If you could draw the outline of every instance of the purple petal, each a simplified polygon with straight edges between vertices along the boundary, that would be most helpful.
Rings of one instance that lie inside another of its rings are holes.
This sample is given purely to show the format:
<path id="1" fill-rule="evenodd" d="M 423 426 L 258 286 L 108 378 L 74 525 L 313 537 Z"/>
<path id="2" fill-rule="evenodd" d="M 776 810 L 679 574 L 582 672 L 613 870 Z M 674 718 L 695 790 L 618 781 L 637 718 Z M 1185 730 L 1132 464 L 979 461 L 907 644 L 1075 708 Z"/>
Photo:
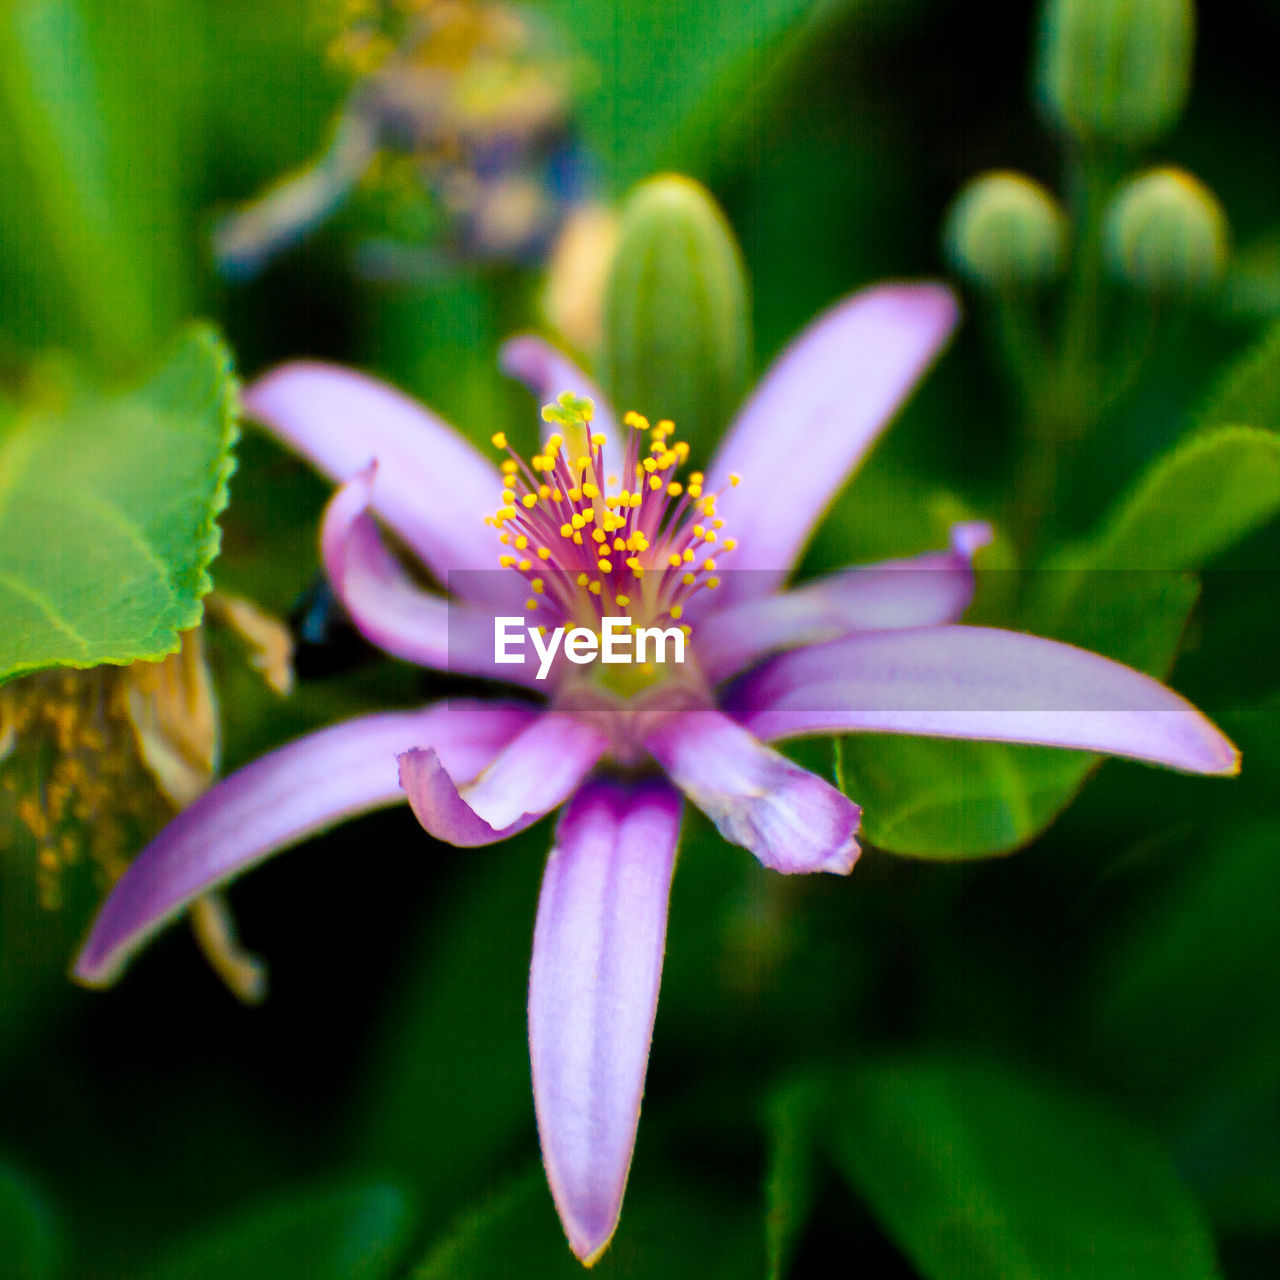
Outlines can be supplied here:
<path id="1" fill-rule="evenodd" d="M 535 709 L 506 704 L 457 701 L 418 712 L 371 715 L 329 727 L 274 751 L 224 779 L 174 819 L 135 860 L 100 910 L 73 972 L 82 983 L 104 986 L 113 981 L 130 955 L 196 897 L 224 883 L 277 850 L 348 817 L 403 800 L 395 771 L 395 755 L 418 743 L 430 743 L 448 767 L 463 775 L 475 775 L 537 715 Z"/>
<path id="2" fill-rule="evenodd" d="M 726 840 L 749 849 L 765 866 L 784 873 L 832 872 L 847 875 L 860 851 L 855 838 L 861 811 L 832 785 L 767 747 L 719 712 L 701 710 L 673 712 L 645 737 L 645 747 L 690 800 L 709 817 Z"/>
<path id="3" fill-rule="evenodd" d="M 607 1245 L 617 1225 L 635 1139 L 661 975 L 669 894 L 680 825 L 681 800 L 667 785 L 654 781 L 632 785 L 595 780 L 583 787 L 562 816 L 544 876 L 538 908 L 530 976 L 529 1027 L 534 1096 L 543 1158 L 556 1207 L 575 1255 L 590 1266 Z"/>
<path id="4" fill-rule="evenodd" d="M 1232 774 L 1238 771 L 1238 753 L 1226 737 L 1197 709 L 1153 678 L 1093 653 L 1036 636 L 981 627 L 945 626 L 906 631 L 869 633 L 779 656 L 744 678 L 729 693 L 730 708 L 749 730 L 770 741 L 807 734 L 866 731 L 1029 743 L 1110 753 L 1197 773 Z"/>
<path id="5" fill-rule="evenodd" d="M 523 383 L 542 404 L 549 403 L 565 390 L 592 399 L 595 405 L 594 430 L 605 433 L 604 462 L 607 475 L 621 476 L 624 456 L 623 443 L 611 406 L 595 383 L 570 360 L 549 343 L 533 335 L 523 335 L 507 341 L 500 354 L 500 366 L 505 373 Z M 556 429 L 555 424 L 542 423 L 543 439 Z"/>
<path id="6" fill-rule="evenodd" d="M 326 509 L 321 532 L 322 555 L 329 580 L 358 630 L 376 646 L 404 660 L 442 671 L 483 676 L 536 686 L 534 665 L 499 665 L 494 662 L 493 613 L 477 606 L 447 599 L 419 588 L 384 545 L 378 528 L 368 511 L 376 466 L 372 464 L 336 492 Z M 475 575 L 453 575 L 457 585 Z M 516 587 L 523 585 L 510 574 Z"/>
<path id="7" fill-rule="evenodd" d="M 350 370 L 311 362 L 295 362 L 280 367 L 255 382 L 242 393 L 245 413 L 266 426 L 335 481 L 346 482 L 373 461 L 380 463 L 372 492 L 371 507 L 444 583 L 452 570 L 492 569 L 496 558 L 493 534 L 482 521 L 496 509 L 502 490 L 497 468 L 436 415 L 388 385 Z"/>
<path id="8" fill-rule="evenodd" d="M 733 569 L 756 571 L 729 573 L 722 587 L 732 599 L 765 594 L 786 577 L 819 517 L 936 356 L 953 329 L 959 313 L 952 293 L 939 285 L 905 284 L 868 288 L 837 305 L 808 327 L 774 364 L 738 416 L 709 471 L 708 492 L 723 490 L 717 514 L 725 519 L 725 534 L 738 540 Z M 738 488 L 727 488 L 734 473 L 742 476 Z"/>
<path id="9" fill-rule="evenodd" d="M 972 556 L 992 539 L 990 526 L 976 521 L 953 527 L 950 550 L 846 570 L 787 592 L 739 602 L 700 621 L 695 632 L 700 669 L 713 683 L 729 678 L 770 653 L 840 638 L 851 632 L 935 625 L 958 620 L 972 599 L 974 587 Z"/>
<path id="10" fill-rule="evenodd" d="M 541 714 L 480 772 L 458 772 L 431 747 L 409 750 L 400 757 L 400 779 L 416 817 L 429 833 L 446 842 L 467 847 L 499 841 L 528 826 L 568 799 L 608 747 L 610 738 L 597 726 L 570 714 L 551 712 Z"/>

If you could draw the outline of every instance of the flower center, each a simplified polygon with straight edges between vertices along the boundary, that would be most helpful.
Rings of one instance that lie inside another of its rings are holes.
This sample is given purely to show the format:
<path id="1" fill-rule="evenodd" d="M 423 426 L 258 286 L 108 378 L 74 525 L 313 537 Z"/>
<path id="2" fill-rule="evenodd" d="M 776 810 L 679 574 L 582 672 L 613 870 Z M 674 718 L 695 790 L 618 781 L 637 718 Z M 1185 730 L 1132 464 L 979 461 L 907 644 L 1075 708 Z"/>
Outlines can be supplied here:
<path id="1" fill-rule="evenodd" d="M 630 617 L 634 631 L 649 627 L 679 627 L 688 638 L 692 630 L 683 615 L 697 592 L 717 589 L 719 559 L 734 550 L 735 540 L 721 536 L 724 522 L 716 513 L 717 493 L 705 493 L 702 472 L 677 478 L 689 454 L 687 443 L 673 439 L 674 425 L 666 419 L 652 424 L 635 412 L 625 415 L 626 440 L 619 474 L 607 473 L 605 432 L 592 432 L 593 401 L 565 392 L 542 410 L 543 419 L 563 428 L 548 437 L 543 452 L 526 461 L 509 447 L 503 432 L 493 436 L 493 446 L 504 450 L 502 504 L 486 522 L 498 529 L 501 565 L 520 574 L 530 586 L 526 607 L 538 629 L 565 624 L 600 632 L 604 617 Z M 641 663 L 635 670 L 620 667 L 604 673 L 605 683 L 625 682 L 615 692 L 625 694 L 655 675 L 652 663 Z"/>

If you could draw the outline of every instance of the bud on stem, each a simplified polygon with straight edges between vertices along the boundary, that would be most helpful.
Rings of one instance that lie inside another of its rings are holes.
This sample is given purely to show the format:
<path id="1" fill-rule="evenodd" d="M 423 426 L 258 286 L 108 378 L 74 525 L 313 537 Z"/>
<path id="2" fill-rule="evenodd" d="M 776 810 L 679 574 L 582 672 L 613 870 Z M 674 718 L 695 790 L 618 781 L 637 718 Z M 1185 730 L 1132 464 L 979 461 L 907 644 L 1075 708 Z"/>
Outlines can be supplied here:
<path id="1" fill-rule="evenodd" d="M 745 268 L 732 230 L 708 192 L 690 179 L 665 175 L 639 185 L 624 208 L 605 300 L 602 377 L 618 410 L 635 409 L 653 419 L 670 418 L 696 446 L 708 442 L 724 427 L 747 389 L 750 335 Z"/>
<path id="2" fill-rule="evenodd" d="M 1052 122 L 1082 143 L 1135 147 L 1154 141 L 1168 131 L 1182 115 L 1190 86 L 1195 20 L 1193 0 L 1047 0 L 1042 17 L 1038 77 L 1039 97 Z"/>

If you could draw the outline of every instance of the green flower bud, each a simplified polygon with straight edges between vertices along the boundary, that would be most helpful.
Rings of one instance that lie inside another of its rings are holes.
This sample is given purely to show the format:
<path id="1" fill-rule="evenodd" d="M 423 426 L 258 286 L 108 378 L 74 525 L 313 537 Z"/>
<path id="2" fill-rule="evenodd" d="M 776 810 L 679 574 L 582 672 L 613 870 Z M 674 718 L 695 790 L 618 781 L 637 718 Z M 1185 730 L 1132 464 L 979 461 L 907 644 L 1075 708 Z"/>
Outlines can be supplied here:
<path id="1" fill-rule="evenodd" d="M 1116 193 L 1106 210 L 1104 222 L 1104 253 L 1110 272 L 1133 288 L 1152 293 L 1197 293 L 1206 291 L 1221 279 L 1226 265 L 1228 236 L 1225 214 L 1215 195 L 1190 174 L 1175 168 L 1153 169 L 1125 183 Z"/>
<path id="2" fill-rule="evenodd" d="M 994 172 L 974 178 L 957 197 L 948 214 L 944 231 L 944 248 L 954 271 L 980 287 L 996 289 L 1016 284 L 1034 284 L 1054 278 L 1064 267 L 1068 221 L 1056 198 L 1040 184 L 1015 172 Z"/>
<path id="3" fill-rule="evenodd" d="M 1048 0 L 1043 11 L 1038 76 L 1040 98 L 1051 121 L 1081 141 L 1136 146 L 1155 140 L 1175 124 L 1184 109 L 1190 85 L 1195 20 L 1192 0 Z"/>
<path id="4" fill-rule="evenodd" d="M 636 189 L 623 209 L 617 248 L 605 295 L 602 377 L 618 411 L 636 410 L 653 420 L 673 419 L 683 439 L 705 446 L 724 427 L 747 389 L 750 334 L 745 268 L 732 229 L 706 189 L 687 178 L 668 175 L 646 181 Z"/>

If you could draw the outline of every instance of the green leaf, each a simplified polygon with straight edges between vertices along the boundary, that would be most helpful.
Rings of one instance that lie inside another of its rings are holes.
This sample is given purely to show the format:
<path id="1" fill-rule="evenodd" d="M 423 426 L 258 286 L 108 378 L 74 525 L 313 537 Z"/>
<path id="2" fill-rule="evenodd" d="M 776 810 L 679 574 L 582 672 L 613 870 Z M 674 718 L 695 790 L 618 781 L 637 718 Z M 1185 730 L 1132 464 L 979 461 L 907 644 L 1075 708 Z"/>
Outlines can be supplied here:
<path id="1" fill-rule="evenodd" d="M 1245 426 L 1224 426 L 1199 432 L 1152 464 L 1127 500 L 1114 513 L 1090 542 L 1087 558 L 1100 569 L 1195 570 L 1270 519 L 1280 510 L 1280 434 Z M 1273 376 L 1280 378 L 1280 365 Z"/>
<path id="2" fill-rule="evenodd" d="M 664 1178 L 660 1185 L 630 1187 L 619 1227 L 607 1252 L 591 1269 L 590 1275 L 605 1280 L 736 1280 L 760 1273 L 758 1232 L 747 1209 L 727 1202 L 712 1189 L 676 1178 Z M 571 1252 L 559 1224 L 541 1169 L 465 1216 L 429 1253 L 411 1280 L 510 1280 L 516 1259 L 521 1280 L 580 1280 L 585 1271 Z"/>
<path id="3" fill-rule="evenodd" d="M 1162 1149 L 1095 1102 L 1002 1066 L 960 1059 L 938 1058 L 859 1066 L 845 1074 L 833 1105 L 829 1144 L 838 1167 L 926 1280 L 1147 1280 L 1206 1280 L 1216 1274 L 1212 1243 L 1198 1207 L 1176 1178 Z"/>
<path id="4" fill-rule="evenodd" d="M 769 1280 L 783 1280 L 800 1237 L 813 1209 L 816 1190 L 816 1165 L 819 1148 L 819 1108 L 822 1090 L 813 1080 L 798 1080 L 779 1090 L 769 1101 L 766 1123 L 769 1140 L 769 1150 L 765 1184 L 766 1208 L 765 1230 Z"/>
<path id="5" fill-rule="evenodd" d="M 45 1280 L 61 1273 L 59 1238 L 52 1214 L 41 1198 L 31 1190 L 21 1175 L 7 1166 L 0 1166 L 0 1280 Z"/>
<path id="6" fill-rule="evenodd" d="M 0 679 L 21 671 L 57 665 L 81 667 L 162 657 L 178 648 L 178 633 L 200 621 L 202 596 L 210 589 L 209 567 L 219 547 L 216 517 L 226 504 L 236 435 L 234 385 L 227 350 L 211 332 L 198 328 L 187 337 L 164 366 L 139 388 L 109 395 L 71 386 L 58 387 L 23 409 L 0 414 Z"/>
<path id="7" fill-rule="evenodd" d="M 1280 431 L 1280 323 L 1273 325 L 1261 343 L 1230 367 L 1198 416 L 1200 421 L 1208 425 L 1244 425 Z"/>
<path id="8" fill-rule="evenodd" d="M 6 323 L 34 349 L 53 344 L 87 352 L 115 368 L 138 363 L 181 314 L 185 228 L 179 222 L 178 197 L 188 165 L 172 86 L 138 68 L 147 62 L 159 23 L 150 4 L 146 20 L 123 24 L 113 8 L 103 15 L 91 0 L 9 0 L 0 7 L 0 237 L 5 247 L 0 273 L 4 296 L 21 300 L 6 316 Z"/>
<path id="9" fill-rule="evenodd" d="M 413 1224 L 407 1199 L 400 1190 L 383 1184 L 355 1188 L 314 1192 L 251 1211 L 196 1238 L 149 1272 L 149 1280 L 330 1280 L 385 1280 L 398 1272 Z"/>
<path id="10" fill-rule="evenodd" d="M 1280 436 L 1250 428 L 1222 427 L 1203 431 L 1156 461 L 1088 541 L 1067 550 L 1033 578 L 1014 627 L 1086 648 L 1162 678 L 1168 674 L 1200 588 L 1190 573 L 1280 512 Z M 873 845 L 895 852 L 938 858 L 985 856 L 1011 851 L 1035 838 L 1070 802 L 1099 760 L 1090 754 L 1038 748 L 867 735 L 843 738 L 837 764 L 839 785 L 863 807 L 865 836 Z M 978 608 L 987 587 L 980 574 Z"/>

